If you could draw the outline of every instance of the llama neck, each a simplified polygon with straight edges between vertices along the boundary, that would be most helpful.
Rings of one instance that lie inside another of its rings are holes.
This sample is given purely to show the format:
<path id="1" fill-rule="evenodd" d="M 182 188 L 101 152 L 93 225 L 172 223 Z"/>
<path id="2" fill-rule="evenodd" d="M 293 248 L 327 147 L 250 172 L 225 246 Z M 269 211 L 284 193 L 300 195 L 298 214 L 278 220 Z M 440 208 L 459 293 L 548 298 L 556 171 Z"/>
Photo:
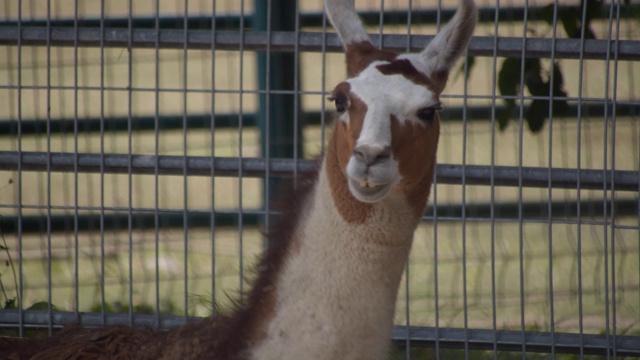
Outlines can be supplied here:
<path id="1" fill-rule="evenodd" d="M 274 313 L 264 327 L 265 336 L 250 353 L 251 359 L 376 359 L 385 358 L 392 328 L 397 291 L 408 256 L 417 220 L 411 207 L 402 196 L 393 196 L 367 208 L 367 215 L 354 222 L 346 220 L 337 209 L 331 190 L 331 180 L 327 170 L 335 159 L 331 150 L 327 154 L 314 189 L 301 215 L 299 224 L 293 235 L 293 245 L 276 283 L 276 301 Z"/>

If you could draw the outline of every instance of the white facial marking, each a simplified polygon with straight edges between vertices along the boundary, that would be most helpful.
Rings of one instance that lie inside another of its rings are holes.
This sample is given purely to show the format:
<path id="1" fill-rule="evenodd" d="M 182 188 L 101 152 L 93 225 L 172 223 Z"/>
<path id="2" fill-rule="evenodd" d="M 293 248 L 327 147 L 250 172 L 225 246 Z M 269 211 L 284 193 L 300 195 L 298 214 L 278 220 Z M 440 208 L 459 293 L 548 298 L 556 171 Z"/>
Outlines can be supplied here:
<path id="1" fill-rule="evenodd" d="M 400 74 L 384 75 L 375 66 L 389 63 L 385 61 L 375 61 L 355 78 L 347 80 L 350 85 L 350 90 L 366 104 L 367 110 L 362 129 L 357 145 L 366 144 L 375 144 L 388 147 L 391 143 L 391 131 L 390 116 L 394 115 L 401 123 L 408 119 L 413 118 L 416 111 L 421 108 L 431 105 L 438 101 L 434 98 L 434 94 L 425 87 L 412 82 Z"/>

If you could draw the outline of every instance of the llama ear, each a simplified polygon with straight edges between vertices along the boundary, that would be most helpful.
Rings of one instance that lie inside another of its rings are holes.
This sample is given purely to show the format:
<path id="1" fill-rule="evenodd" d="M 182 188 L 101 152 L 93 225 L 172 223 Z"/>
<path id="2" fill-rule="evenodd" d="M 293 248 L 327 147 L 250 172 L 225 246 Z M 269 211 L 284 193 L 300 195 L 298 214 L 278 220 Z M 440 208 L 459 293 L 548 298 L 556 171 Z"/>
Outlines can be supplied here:
<path id="1" fill-rule="evenodd" d="M 452 19 L 435 37 L 421 53 L 421 58 L 425 63 L 427 72 L 432 74 L 437 73 L 441 73 L 448 74 L 449 70 L 454 66 L 456 61 L 465 51 L 469 43 L 477 21 L 477 11 L 473 0 L 460 0 L 460 7 Z"/>
<path id="2" fill-rule="evenodd" d="M 345 50 L 351 45 L 365 42 L 370 43 L 369 37 L 364 28 L 360 18 L 359 17 L 356 12 L 353 0 L 324 0 L 325 8 L 329 21 L 333 26 L 341 40 Z"/>
<path id="3" fill-rule="evenodd" d="M 373 46 L 360 18 L 356 12 L 353 0 L 325 0 L 325 9 L 329 20 L 336 31 L 345 49 L 347 62 L 347 73 L 348 77 L 354 77 L 368 66 L 372 62 L 378 60 L 391 60 L 397 57 L 395 53 L 388 51 L 380 50 Z"/>

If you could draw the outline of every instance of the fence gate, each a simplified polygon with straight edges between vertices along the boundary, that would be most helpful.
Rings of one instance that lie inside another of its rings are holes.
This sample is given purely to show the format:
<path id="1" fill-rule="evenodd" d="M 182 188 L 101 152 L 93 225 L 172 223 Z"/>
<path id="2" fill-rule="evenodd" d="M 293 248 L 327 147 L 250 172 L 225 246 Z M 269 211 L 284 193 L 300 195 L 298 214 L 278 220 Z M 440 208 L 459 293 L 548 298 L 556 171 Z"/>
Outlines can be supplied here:
<path id="1" fill-rule="evenodd" d="M 0 333 L 23 336 L 51 332 L 72 320 L 88 325 L 145 323 L 164 328 L 179 325 L 187 319 L 224 312 L 247 291 L 252 266 L 265 245 L 259 226 L 267 226 L 277 182 L 311 170 L 313 157 L 322 151 L 331 115 L 326 111 L 328 91 L 346 75 L 340 44 L 322 12 L 322 0 L 226 1 L 103 1 L 6 0 L 0 8 Z M 393 358 L 603 358 L 640 357 L 640 6 L 633 1 L 499 2 L 479 2 L 479 24 L 465 60 L 453 71 L 446 93 L 436 178 L 430 203 L 419 228 L 398 299 Z M 396 51 L 420 50 L 455 10 L 458 1 L 357 0 L 357 5 L 376 45 Z"/>

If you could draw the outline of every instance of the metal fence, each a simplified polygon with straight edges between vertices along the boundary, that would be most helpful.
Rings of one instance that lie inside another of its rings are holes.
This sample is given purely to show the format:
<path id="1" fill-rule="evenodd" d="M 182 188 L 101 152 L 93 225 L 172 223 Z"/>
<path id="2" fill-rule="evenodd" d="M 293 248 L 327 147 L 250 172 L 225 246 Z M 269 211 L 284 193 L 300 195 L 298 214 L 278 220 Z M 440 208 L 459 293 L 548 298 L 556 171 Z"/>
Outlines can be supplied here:
<path id="1" fill-rule="evenodd" d="M 312 170 L 312 157 L 322 151 L 330 116 L 325 114 L 327 90 L 346 76 L 339 42 L 322 13 L 322 1 L 210 1 L 8 1 L 0 5 L 0 257 L 0 331 L 21 336 L 36 331 L 51 331 L 72 320 L 89 325 L 124 323 L 172 327 L 191 317 L 214 315 L 245 293 L 255 259 L 265 245 L 257 224 L 268 226 L 269 200 L 276 195 L 276 182 Z M 523 2 L 480 2 L 480 22 L 464 62 L 453 73 L 443 100 L 446 104 L 432 199 L 415 236 L 414 247 L 399 295 L 394 334 L 395 358 L 564 358 L 568 356 L 611 358 L 640 357 L 640 107 L 635 72 L 640 70 L 640 6 L 631 2 Z M 455 10 L 456 1 L 356 1 L 376 45 L 397 51 L 420 50 Z"/>

